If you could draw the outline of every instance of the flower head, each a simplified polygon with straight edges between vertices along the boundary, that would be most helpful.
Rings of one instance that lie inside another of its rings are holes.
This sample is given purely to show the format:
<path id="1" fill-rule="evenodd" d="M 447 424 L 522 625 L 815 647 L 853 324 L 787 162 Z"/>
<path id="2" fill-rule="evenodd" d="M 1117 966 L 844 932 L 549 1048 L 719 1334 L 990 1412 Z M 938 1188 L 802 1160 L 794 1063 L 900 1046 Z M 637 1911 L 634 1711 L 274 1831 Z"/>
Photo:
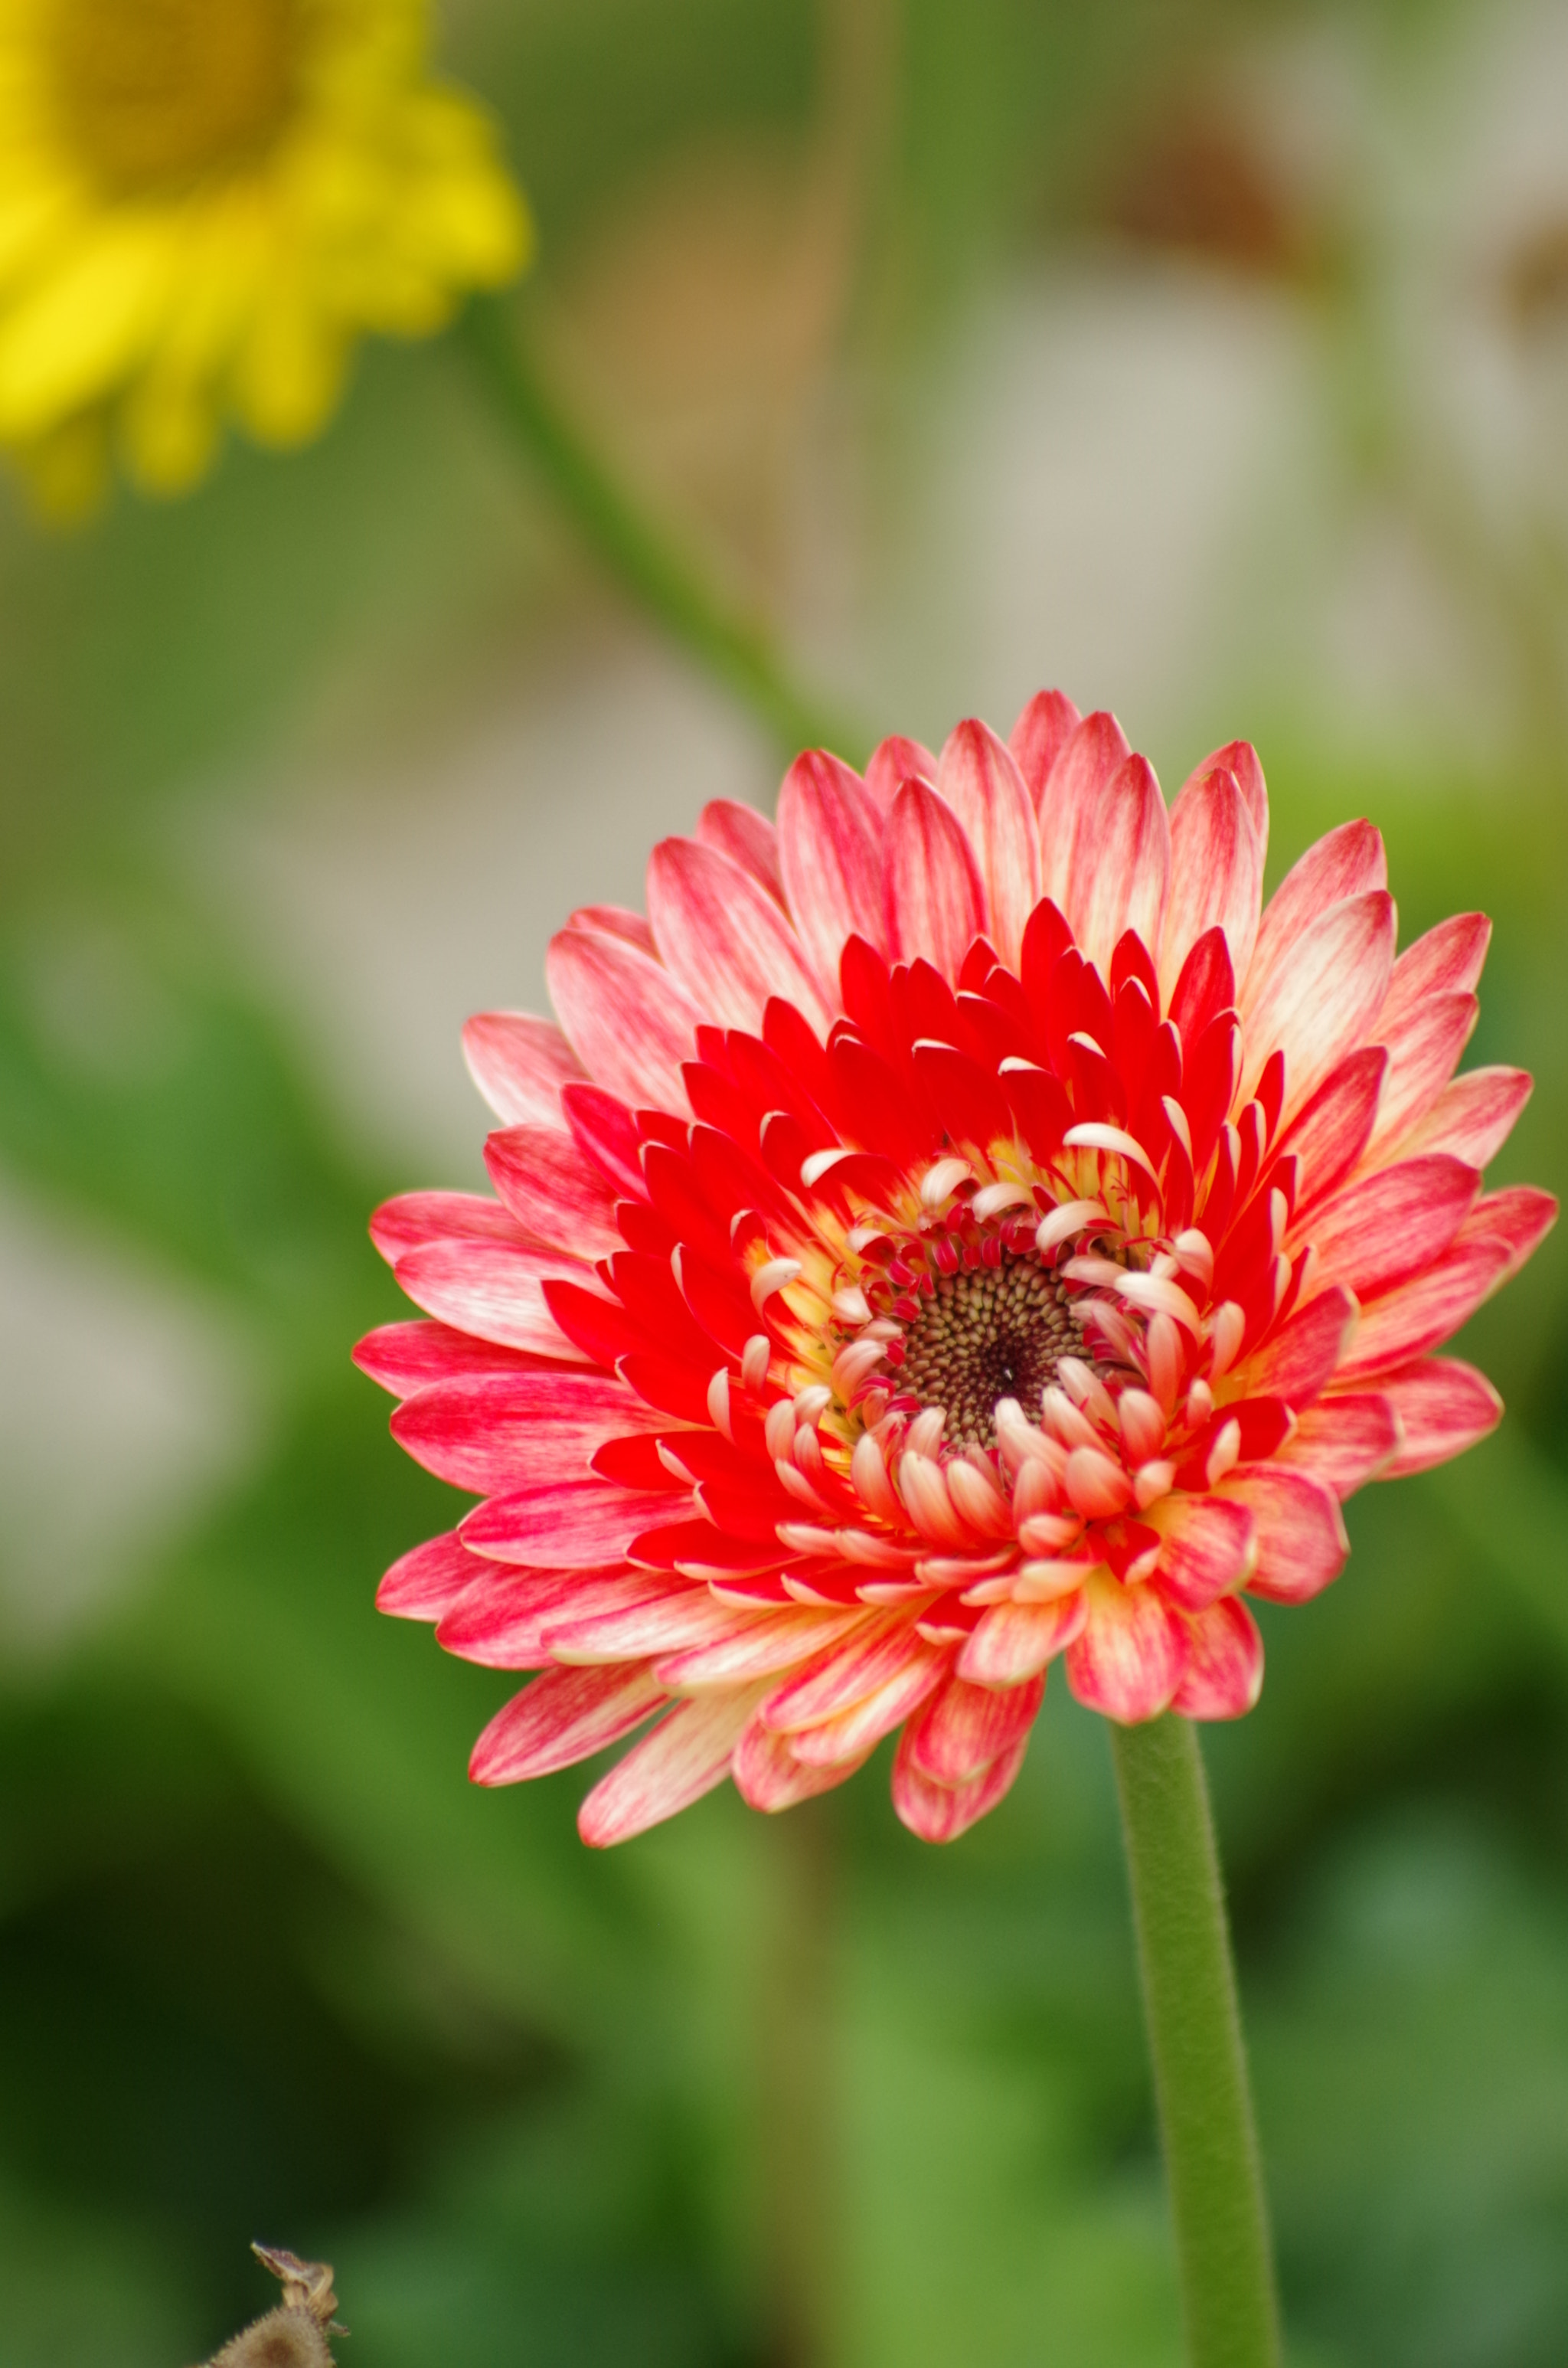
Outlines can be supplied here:
<path id="1" fill-rule="evenodd" d="M 421 1463 L 487 1501 L 389 1572 L 379 1600 L 476 1662 L 541 1672 L 480 1737 L 472 1772 L 497 1783 L 566 1766 L 658 1720 L 587 1796 L 580 1827 L 597 1844 L 636 1833 L 733 1775 L 753 1806 L 776 1810 L 844 1781 L 895 1727 L 894 1804 L 916 1834 L 949 1839 L 1000 1800 L 1017 1775 L 1054 1657 L 1077 1698 L 1116 1720 L 1236 1717 L 1257 1699 L 1263 1654 L 1246 1596 L 1300 1603 L 1332 1581 L 1347 1553 L 1340 1502 L 1366 1481 L 1437 1464 L 1491 1430 L 1502 1409 L 1479 1372 L 1431 1353 L 1530 1254 L 1556 1211 L 1546 1193 L 1480 1185 L 1530 1088 L 1518 1070 L 1453 1071 L 1472 1026 L 1489 924 L 1476 914 L 1448 921 L 1399 955 L 1381 837 L 1353 821 L 1312 847 L 1260 911 L 1268 806 L 1255 751 L 1233 743 L 1201 764 L 1170 809 L 1113 720 L 1043 693 L 1004 744 L 979 722 L 960 724 L 937 759 L 909 740 L 884 741 L 862 778 L 824 753 L 801 757 L 784 780 L 777 825 L 722 801 L 651 858 L 647 918 L 612 907 L 580 911 L 551 944 L 547 975 L 561 1023 L 499 1012 L 469 1023 L 468 1061 L 502 1124 L 485 1148 L 498 1198 L 417 1192 L 385 1205 L 372 1229 L 407 1293 L 434 1321 L 389 1326 L 360 1345 L 360 1364 L 403 1398 L 392 1429 Z"/>
<path id="2" fill-rule="evenodd" d="M 182 489 L 205 471 L 225 414 L 263 441 L 288 445 L 315 434 L 336 404 L 349 350 L 364 330 L 419 336 L 443 325 L 460 290 L 504 283 L 524 262 L 530 233 L 520 199 L 498 161 L 489 122 L 470 101 L 430 82 L 426 70 L 424 0 L 0 0 L 0 438 L 35 478 L 43 497 L 66 506 L 92 497 L 112 438 L 135 479 L 156 492 Z"/>

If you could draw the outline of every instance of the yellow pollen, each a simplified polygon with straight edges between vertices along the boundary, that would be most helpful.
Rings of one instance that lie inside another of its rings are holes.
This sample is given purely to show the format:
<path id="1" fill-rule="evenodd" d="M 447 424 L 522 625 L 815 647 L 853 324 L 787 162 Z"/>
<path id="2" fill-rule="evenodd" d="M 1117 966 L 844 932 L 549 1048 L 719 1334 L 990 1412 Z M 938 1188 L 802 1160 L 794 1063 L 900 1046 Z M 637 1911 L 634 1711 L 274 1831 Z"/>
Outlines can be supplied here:
<path id="1" fill-rule="evenodd" d="M 147 192 L 196 180 L 209 171 L 243 163 L 267 146 L 287 117 L 293 86 L 300 0 L 57 0 L 52 54 L 56 103 L 66 134 L 80 158 L 101 182 L 121 193 Z"/>

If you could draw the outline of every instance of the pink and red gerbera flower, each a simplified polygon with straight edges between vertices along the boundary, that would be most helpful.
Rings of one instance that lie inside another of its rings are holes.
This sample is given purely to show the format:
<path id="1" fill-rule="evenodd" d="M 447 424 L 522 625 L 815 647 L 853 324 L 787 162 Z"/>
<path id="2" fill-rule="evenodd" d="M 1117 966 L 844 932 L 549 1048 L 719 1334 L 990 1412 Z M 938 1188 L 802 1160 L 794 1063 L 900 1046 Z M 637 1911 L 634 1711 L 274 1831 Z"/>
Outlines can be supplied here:
<path id="1" fill-rule="evenodd" d="M 647 917 L 609 906 L 579 911 L 551 946 L 547 978 L 560 1021 L 492 1012 L 465 1031 L 471 1069 L 501 1122 L 484 1154 L 498 1197 L 415 1192 L 385 1204 L 371 1230 L 426 1321 L 387 1326 L 359 1345 L 359 1364 L 401 1398 L 393 1433 L 430 1470 L 486 1501 L 389 1571 L 378 1600 L 470 1660 L 540 1674 L 484 1730 L 472 1773 L 500 1783 L 569 1766 L 655 1721 L 584 1802 L 581 1832 L 604 1845 L 666 1817 L 731 1774 L 748 1803 L 773 1811 L 843 1782 L 895 1727 L 894 1805 L 917 1835 L 950 1839 L 1001 1800 L 1017 1775 L 1054 1656 L 1078 1699 L 1119 1721 L 1239 1716 L 1258 1696 L 1262 1647 L 1245 1597 L 1302 1602 L 1334 1579 L 1347 1552 L 1340 1502 L 1365 1482 L 1439 1463 L 1493 1429 L 1501 1405 L 1479 1372 L 1431 1353 L 1528 1258 L 1555 1214 L 1550 1195 L 1480 1183 L 1530 1090 L 1516 1069 L 1453 1070 L 1473 1026 L 1488 922 L 1450 919 L 1400 954 L 1379 833 L 1355 821 L 1320 839 L 1261 907 L 1268 805 L 1255 751 L 1235 742 L 1201 764 L 1171 807 L 1112 718 L 1041 693 L 1005 743 L 976 721 L 959 725 L 938 758 L 907 739 L 883 742 L 862 777 L 823 752 L 801 757 L 784 780 L 777 823 L 724 801 L 651 857 Z"/>

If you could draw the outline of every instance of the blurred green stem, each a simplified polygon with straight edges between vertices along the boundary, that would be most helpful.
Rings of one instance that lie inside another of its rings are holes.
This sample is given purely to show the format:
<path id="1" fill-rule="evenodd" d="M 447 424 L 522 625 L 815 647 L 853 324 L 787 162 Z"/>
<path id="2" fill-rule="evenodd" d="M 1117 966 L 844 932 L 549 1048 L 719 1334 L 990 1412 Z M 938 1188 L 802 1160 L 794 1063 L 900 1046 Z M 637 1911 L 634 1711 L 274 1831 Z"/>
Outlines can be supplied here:
<path id="1" fill-rule="evenodd" d="M 791 680 L 759 626 L 734 614 L 707 580 L 699 564 L 652 520 L 543 382 L 511 305 L 503 298 L 481 298 L 471 303 L 457 328 L 498 419 L 610 573 L 665 629 L 740 696 L 788 754 L 822 745 L 856 756 L 858 734 L 824 712 Z"/>
<path id="2" fill-rule="evenodd" d="M 1143 1725 L 1111 1729 L 1191 2368 L 1279 2368 L 1280 2339 L 1266 2209 L 1217 1850 L 1196 1729 L 1186 1720 L 1171 1713 Z"/>

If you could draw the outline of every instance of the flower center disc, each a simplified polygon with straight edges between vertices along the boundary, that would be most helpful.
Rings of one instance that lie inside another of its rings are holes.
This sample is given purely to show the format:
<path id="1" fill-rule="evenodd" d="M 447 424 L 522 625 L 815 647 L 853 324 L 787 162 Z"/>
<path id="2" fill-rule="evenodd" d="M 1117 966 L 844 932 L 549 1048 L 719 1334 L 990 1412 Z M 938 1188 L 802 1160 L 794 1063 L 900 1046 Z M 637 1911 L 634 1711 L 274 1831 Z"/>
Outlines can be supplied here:
<path id="1" fill-rule="evenodd" d="M 1004 1253 L 1000 1267 L 983 1266 L 937 1278 L 933 1295 L 906 1334 L 898 1387 L 926 1405 L 947 1410 L 946 1438 L 952 1446 L 994 1446 L 994 1409 L 1001 1397 L 1015 1397 L 1031 1419 L 1039 1416 L 1041 1391 L 1053 1381 L 1062 1356 L 1084 1356 L 1084 1340 L 1062 1284 L 1032 1257 Z"/>
<path id="2" fill-rule="evenodd" d="M 291 93 L 299 0 L 58 0 L 52 57 L 57 100 L 74 147 L 102 181 L 135 192 L 190 179 L 217 165 L 237 162 L 265 144 L 284 120 Z"/>

